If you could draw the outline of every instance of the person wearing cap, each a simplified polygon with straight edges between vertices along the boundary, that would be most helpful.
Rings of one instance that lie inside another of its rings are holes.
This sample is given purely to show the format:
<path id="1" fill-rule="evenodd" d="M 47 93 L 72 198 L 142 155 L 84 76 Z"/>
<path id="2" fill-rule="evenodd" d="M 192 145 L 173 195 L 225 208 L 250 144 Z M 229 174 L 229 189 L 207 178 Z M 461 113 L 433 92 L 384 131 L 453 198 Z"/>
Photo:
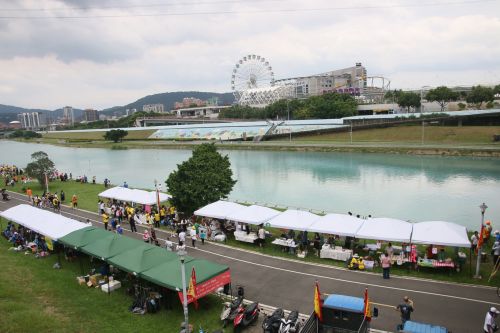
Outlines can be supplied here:
<path id="1" fill-rule="evenodd" d="M 496 318 L 500 312 L 495 307 L 491 307 L 487 313 L 485 317 L 485 321 L 484 324 L 483 329 L 485 333 L 491 333 L 495 332 L 498 328 L 495 320 Z"/>
<path id="2" fill-rule="evenodd" d="M 402 330 L 404 326 L 405 322 L 411 320 L 411 314 L 414 310 L 414 304 L 412 300 L 407 296 L 404 296 L 403 300 L 404 302 L 396 307 L 396 310 L 399 310 L 401 314 L 401 318 L 402 322 L 401 325 L 398 326 L 398 330 Z"/>

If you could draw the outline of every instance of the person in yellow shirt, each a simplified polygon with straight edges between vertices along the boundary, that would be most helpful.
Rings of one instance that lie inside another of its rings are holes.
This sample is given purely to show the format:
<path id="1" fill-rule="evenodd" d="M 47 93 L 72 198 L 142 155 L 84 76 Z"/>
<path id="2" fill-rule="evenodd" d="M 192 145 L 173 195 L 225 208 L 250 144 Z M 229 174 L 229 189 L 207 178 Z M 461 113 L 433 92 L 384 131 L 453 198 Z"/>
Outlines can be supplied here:
<path id="1" fill-rule="evenodd" d="M 72 207 L 73 209 L 77 208 L 78 203 L 78 199 L 76 195 L 77 194 L 73 194 L 71 201 L 72 203 Z"/>
<path id="2" fill-rule="evenodd" d="M 162 225 L 166 225 L 166 214 L 167 214 L 165 206 L 162 206 L 160 210 L 160 222 Z"/>
<path id="3" fill-rule="evenodd" d="M 102 219 L 104 226 L 105 230 L 108 230 L 109 216 L 104 212 L 102 215 Z"/>
<path id="4" fill-rule="evenodd" d="M 154 214 L 154 224 L 155 228 L 159 228 L 160 226 L 160 213 L 157 211 L 155 211 Z"/>

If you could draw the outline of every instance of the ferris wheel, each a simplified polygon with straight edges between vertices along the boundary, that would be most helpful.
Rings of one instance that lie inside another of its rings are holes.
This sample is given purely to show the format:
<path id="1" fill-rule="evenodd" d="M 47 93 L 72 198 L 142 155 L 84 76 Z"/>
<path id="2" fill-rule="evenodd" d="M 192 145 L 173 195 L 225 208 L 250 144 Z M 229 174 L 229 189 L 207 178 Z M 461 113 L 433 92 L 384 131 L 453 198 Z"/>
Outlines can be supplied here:
<path id="1" fill-rule="evenodd" d="M 245 56 L 236 63 L 233 69 L 231 80 L 231 87 L 236 98 L 238 100 L 243 92 L 250 89 L 269 87 L 274 85 L 274 74 L 271 66 L 265 58 L 258 55 L 253 54 Z"/>

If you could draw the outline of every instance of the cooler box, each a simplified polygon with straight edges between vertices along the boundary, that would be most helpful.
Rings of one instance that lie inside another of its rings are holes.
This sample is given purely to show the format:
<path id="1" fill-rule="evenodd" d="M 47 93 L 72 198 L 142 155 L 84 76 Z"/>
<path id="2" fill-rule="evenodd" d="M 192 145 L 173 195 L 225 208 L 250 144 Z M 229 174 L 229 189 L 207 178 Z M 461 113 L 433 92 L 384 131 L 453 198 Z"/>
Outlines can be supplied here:
<path id="1" fill-rule="evenodd" d="M 114 280 L 110 281 L 109 282 L 109 292 L 113 291 L 120 288 L 121 286 L 121 285 L 120 281 Z M 107 293 L 108 291 L 108 283 L 106 283 L 102 285 L 101 288 L 102 291 Z"/>

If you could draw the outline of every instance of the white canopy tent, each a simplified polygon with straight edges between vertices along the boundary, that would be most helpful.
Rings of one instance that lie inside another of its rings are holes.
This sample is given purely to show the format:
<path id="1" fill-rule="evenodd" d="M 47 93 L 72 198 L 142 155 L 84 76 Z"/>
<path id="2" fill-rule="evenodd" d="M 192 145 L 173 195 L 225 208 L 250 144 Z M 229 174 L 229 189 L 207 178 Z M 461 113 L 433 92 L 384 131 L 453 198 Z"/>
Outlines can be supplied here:
<path id="1" fill-rule="evenodd" d="M 32 205 L 21 204 L 1 212 L 0 211 L 0 216 L 50 238 L 56 240 L 74 231 L 88 227 L 88 225 L 52 212 L 33 207 Z"/>
<path id="2" fill-rule="evenodd" d="M 467 231 L 466 227 L 453 223 L 442 221 L 428 221 L 424 222 L 416 223 L 413 226 L 412 243 L 417 244 L 429 244 L 438 245 L 470 248 L 471 244 L 467 234 Z"/>
<path id="3" fill-rule="evenodd" d="M 296 230 L 301 231 L 306 231 L 310 226 L 314 222 L 320 217 L 312 213 L 306 211 L 296 210 L 292 210 L 290 209 L 278 215 L 267 222 L 271 227 Z"/>
<path id="4" fill-rule="evenodd" d="M 115 187 L 104 191 L 97 196 L 104 198 L 116 199 L 121 201 L 137 203 L 145 205 L 153 205 L 157 203 L 156 191 L 148 191 L 135 189 L 131 189 L 122 187 Z M 163 202 L 168 201 L 171 196 L 167 194 L 159 192 L 160 203 Z"/>
<path id="5" fill-rule="evenodd" d="M 195 211 L 194 215 L 213 218 L 220 219 L 227 219 L 227 216 L 235 212 L 246 208 L 246 206 L 240 204 L 222 200 L 209 204 Z"/>
<path id="6" fill-rule="evenodd" d="M 388 241 L 409 243 L 412 235 L 412 224 L 402 220 L 387 218 L 369 218 L 371 219 L 364 220 L 364 222 L 357 232 L 356 234 L 356 238 Z"/>
<path id="7" fill-rule="evenodd" d="M 327 214 L 327 215 L 320 217 L 313 223 L 307 228 L 307 231 L 335 235 L 344 236 L 355 237 L 357 232 L 363 224 L 365 220 L 348 215 L 342 214 Z"/>
<path id="8" fill-rule="evenodd" d="M 280 212 L 276 210 L 270 208 L 257 205 L 253 205 L 236 210 L 232 213 L 227 216 L 228 220 L 250 224 L 259 225 L 268 221 L 274 217 L 280 214 Z"/>

